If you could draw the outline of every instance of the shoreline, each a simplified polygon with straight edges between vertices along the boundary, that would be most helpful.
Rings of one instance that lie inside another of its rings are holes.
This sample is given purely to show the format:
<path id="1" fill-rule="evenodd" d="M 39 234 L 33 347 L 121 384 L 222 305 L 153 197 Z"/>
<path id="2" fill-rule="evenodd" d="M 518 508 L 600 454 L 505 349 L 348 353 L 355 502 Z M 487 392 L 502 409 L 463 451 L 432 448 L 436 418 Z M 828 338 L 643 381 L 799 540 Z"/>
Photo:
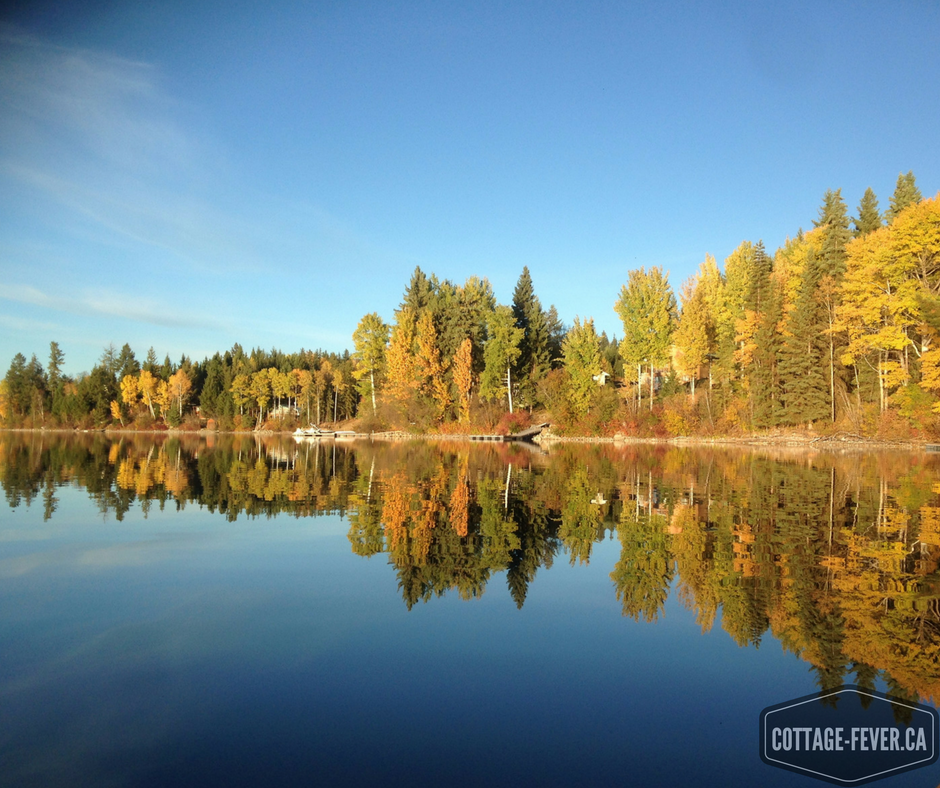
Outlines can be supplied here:
<path id="1" fill-rule="evenodd" d="M 935 444 L 926 439 L 908 440 L 889 440 L 842 433 L 814 436 L 796 433 L 734 436 L 712 436 L 643 437 L 622 435 L 608 436 L 559 436 L 548 431 L 527 441 L 503 435 L 501 440 L 473 440 L 471 434 L 413 433 L 391 430 L 387 431 L 339 436 L 306 437 L 298 439 L 348 442 L 361 440 L 394 442 L 420 440 L 478 443 L 511 443 L 528 442 L 546 448 L 554 444 L 658 445 L 695 448 L 700 447 L 782 447 L 821 450 L 890 449 L 927 452 L 935 445 L 940 451 L 940 442 Z M 11 433 L 125 436 L 129 435 L 179 437 L 188 436 L 205 438 L 211 436 L 278 436 L 286 438 L 295 437 L 293 431 L 263 430 L 238 431 L 230 430 L 190 430 L 170 429 L 162 430 L 52 428 L 0 428 L 0 432 Z"/>

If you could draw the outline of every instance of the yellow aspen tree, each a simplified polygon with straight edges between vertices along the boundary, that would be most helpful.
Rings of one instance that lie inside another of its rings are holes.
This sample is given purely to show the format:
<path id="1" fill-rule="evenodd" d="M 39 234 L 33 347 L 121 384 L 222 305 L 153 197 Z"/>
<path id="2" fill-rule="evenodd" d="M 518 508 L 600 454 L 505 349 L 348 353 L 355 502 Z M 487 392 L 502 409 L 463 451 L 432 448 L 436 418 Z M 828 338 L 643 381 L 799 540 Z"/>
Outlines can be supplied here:
<path id="1" fill-rule="evenodd" d="M 159 405 L 164 423 L 168 423 L 168 418 L 173 402 L 173 394 L 167 382 L 160 379 L 156 388 L 156 392 L 153 398 L 155 402 Z"/>
<path id="2" fill-rule="evenodd" d="M 192 383 L 187 373 L 181 368 L 170 377 L 168 384 L 172 400 L 176 404 L 179 416 L 182 417 L 185 405 L 188 401 L 192 390 Z"/>
<path id="3" fill-rule="evenodd" d="M 410 401 L 417 388 L 417 364 L 414 352 L 416 325 L 414 313 L 408 308 L 398 313 L 397 321 L 392 329 L 390 342 L 387 354 L 387 389 L 391 398 L 401 404 Z"/>
<path id="4" fill-rule="evenodd" d="M 356 368 L 353 375 L 359 382 L 359 390 L 364 399 L 367 395 L 372 401 L 373 417 L 376 412 L 376 377 L 380 375 L 385 365 L 386 347 L 389 336 L 389 328 L 376 313 L 371 313 L 363 317 L 353 334 L 355 349 L 354 357 Z"/>
<path id="5" fill-rule="evenodd" d="M 263 422 L 264 412 L 271 398 L 271 377 L 268 369 L 262 369 L 252 375 L 250 381 L 250 393 L 252 398 L 258 406 L 259 410 L 256 428 L 259 430 Z"/>
<path id="6" fill-rule="evenodd" d="M 417 323 L 416 336 L 417 353 L 416 354 L 417 370 L 421 391 L 435 403 L 438 420 L 443 417 L 451 403 L 450 391 L 445 378 L 445 370 L 441 360 L 437 332 L 431 311 L 426 309 L 422 313 Z"/>
<path id="7" fill-rule="evenodd" d="M 293 397 L 293 405 L 299 412 L 299 400 L 302 390 L 303 371 L 294 367 L 289 374 L 288 372 L 290 386 L 289 387 L 289 397 Z"/>
<path id="8" fill-rule="evenodd" d="M 338 368 L 334 371 L 333 380 L 333 390 L 334 394 L 333 413 L 333 421 L 336 422 L 338 417 L 338 401 L 340 394 L 346 390 L 347 384 L 342 370 Z"/>
<path id="9" fill-rule="evenodd" d="M 695 397 L 695 385 L 698 372 L 709 356 L 715 349 L 715 328 L 699 277 L 691 278 L 684 283 L 680 296 L 682 303 L 682 308 L 676 331 L 673 338 L 676 351 L 673 360 L 678 372 L 689 378 L 691 397 Z"/>
<path id="10" fill-rule="evenodd" d="M 110 408 L 111 414 L 113 419 L 120 421 L 122 427 L 124 426 L 123 417 L 121 413 L 120 406 L 116 400 L 112 400 L 110 404 Z"/>
<path id="11" fill-rule="evenodd" d="M 905 350 L 910 343 L 909 331 L 918 321 L 918 284 L 892 249 L 892 225 L 851 241 L 846 248 L 846 271 L 841 290 L 842 300 L 836 313 L 835 330 L 844 331 L 849 340 L 841 359 L 848 366 L 876 356 L 881 412 L 887 409 L 890 392 L 908 381 L 910 376 L 905 361 Z"/>
<path id="12" fill-rule="evenodd" d="M 139 379 L 133 375 L 125 375 L 121 380 L 120 386 L 121 392 L 121 400 L 127 405 L 132 416 L 136 415 L 140 396 Z"/>
<path id="13" fill-rule="evenodd" d="M 274 369 L 271 374 L 272 382 L 272 390 L 274 395 L 278 400 L 278 406 L 281 407 L 281 402 L 282 398 L 288 399 L 288 405 L 291 389 L 291 378 L 289 373 L 283 373 L 278 370 Z"/>
<path id="14" fill-rule="evenodd" d="M 299 396 L 304 404 L 308 421 L 310 418 L 310 408 L 314 379 L 311 370 L 299 370 L 298 378 L 299 384 Z"/>
<path id="15" fill-rule="evenodd" d="M 249 405 L 252 400 L 251 389 L 251 377 L 247 374 L 237 374 L 233 380 L 230 389 L 234 403 L 239 409 L 239 414 L 244 416 L 244 409 L 245 405 Z"/>
<path id="16" fill-rule="evenodd" d="M 464 423 L 469 423 L 470 415 L 471 392 L 473 379 L 472 366 L 472 340 L 467 336 L 459 347 L 453 361 L 453 378 L 458 398 L 459 420 Z"/>
<path id="17" fill-rule="evenodd" d="M 142 370 L 137 380 L 139 393 L 145 403 L 149 409 L 152 418 L 155 418 L 154 404 L 158 389 L 159 379 L 147 370 Z"/>

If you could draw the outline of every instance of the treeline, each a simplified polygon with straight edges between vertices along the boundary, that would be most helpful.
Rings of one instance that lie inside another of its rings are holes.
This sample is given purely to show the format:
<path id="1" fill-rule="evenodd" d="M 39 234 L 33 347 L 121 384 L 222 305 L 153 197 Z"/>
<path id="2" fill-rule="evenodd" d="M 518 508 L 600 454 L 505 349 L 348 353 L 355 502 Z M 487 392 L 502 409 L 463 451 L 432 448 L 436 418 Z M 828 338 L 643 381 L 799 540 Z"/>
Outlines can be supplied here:
<path id="1" fill-rule="evenodd" d="M 454 430 L 460 424 L 496 424 L 506 411 L 546 409 L 556 428 L 582 434 L 611 433 L 673 435 L 812 426 L 818 430 L 899 435 L 938 429 L 940 381 L 940 198 L 923 200 L 912 173 L 900 175 L 888 209 L 882 216 L 875 194 L 868 188 L 852 218 L 839 190 L 827 192 L 812 230 L 800 231 L 771 256 L 760 242 L 744 241 L 720 266 L 710 255 L 681 289 L 678 302 L 666 274 L 657 268 L 632 270 L 613 307 L 623 322 L 622 340 L 597 333 L 591 318 L 562 327 L 554 308 L 544 311 L 524 268 L 510 305 L 498 305 L 486 280 L 471 279 L 462 287 L 416 270 L 390 326 L 374 314 L 364 316 L 354 336 L 359 392 L 379 422 Z"/>
<path id="2" fill-rule="evenodd" d="M 200 428 L 213 418 L 221 429 L 257 428 L 270 419 L 285 423 L 304 418 L 350 418 L 355 414 L 358 398 L 351 385 L 353 365 L 350 355 L 304 350 L 292 354 L 256 349 L 246 353 L 240 345 L 196 363 L 184 355 L 176 365 L 168 357 L 160 364 L 152 347 L 141 364 L 127 343 L 119 351 L 110 344 L 91 372 L 73 378 L 62 374 L 64 355 L 57 342 L 52 342 L 46 369 L 34 355 L 28 362 L 22 354 L 17 354 L 0 386 L 0 415 L 7 426 L 68 426 L 72 427 L 133 426 L 143 429 L 170 427 Z"/>
<path id="3" fill-rule="evenodd" d="M 499 304 L 488 280 L 472 276 L 462 286 L 416 269 L 390 325 L 374 312 L 363 317 L 353 335 L 354 354 L 245 352 L 239 346 L 201 362 L 157 363 L 152 351 L 140 366 L 130 348 L 109 347 L 91 373 L 73 380 L 62 375 L 62 351 L 52 342 L 48 366 L 17 354 L 0 388 L 0 412 L 6 425 L 198 425 L 213 417 L 221 428 L 289 428 L 297 424 L 360 418 L 360 428 L 456 432 L 482 429 L 510 431 L 526 425 L 534 413 L 551 420 L 556 430 L 578 434 L 720 434 L 779 427 L 900 436 L 938 432 L 940 415 L 940 197 L 924 200 L 911 173 L 900 175 L 888 210 L 881 214 L 875 194 L 868 188 L 851 218 L 840 190 L 828 191 L 811 230 L 799 232 L 771 256 L 760 242 L 744 241 L 720 266 L 710 255 L 680 290 L 678 301 L 666 274 L 660 268 L 630 270 L 614 307 L 624 326 L 621 340 L 597 333 L 591 318 L 564 325 L 554 306 L 544 309 L 525 267 L 508 305 Z"/>

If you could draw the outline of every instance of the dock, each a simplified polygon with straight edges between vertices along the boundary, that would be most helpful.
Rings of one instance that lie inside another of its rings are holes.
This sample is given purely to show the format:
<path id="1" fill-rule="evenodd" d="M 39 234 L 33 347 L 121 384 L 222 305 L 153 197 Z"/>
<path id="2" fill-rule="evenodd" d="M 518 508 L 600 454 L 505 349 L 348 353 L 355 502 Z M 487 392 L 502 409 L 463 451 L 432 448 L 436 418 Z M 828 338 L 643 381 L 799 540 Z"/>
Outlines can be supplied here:
<path id="1" fill-rule="evenodd" d="M 475 441 L 510 442 L 515 441 L 529 441 L 549 426 L 549 422 L 544 424 L 535 425 L 520 432 L 509 435 L 499 435 L 495 434 L 483 435 L 470 435 L 468 440 Z"/>

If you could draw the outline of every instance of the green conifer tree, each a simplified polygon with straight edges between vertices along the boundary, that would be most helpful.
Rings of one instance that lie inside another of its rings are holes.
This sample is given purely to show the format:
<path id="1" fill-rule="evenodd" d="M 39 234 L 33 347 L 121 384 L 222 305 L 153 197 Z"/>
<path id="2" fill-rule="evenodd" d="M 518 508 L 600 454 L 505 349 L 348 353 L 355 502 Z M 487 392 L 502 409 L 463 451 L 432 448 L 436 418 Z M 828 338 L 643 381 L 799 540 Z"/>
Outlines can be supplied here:
<path id="1" fill-rule="evenodd" d="M 548 372 L 550 367 L 549 348 L 549 330 L 546 316 L 535 293 L 528 268 L 524 267 L 513 294 L 512 308 L 517 327 L 523 329 L 523 338 L 520 344 L 520 354 L 514 370 L 519 386 L 520 404 L 527 405 L 533 404 L 537 385 Z"/>
<path id="2" fill-rule="evenodd" d="M 825 319 L 817 295 L 821 277 L 819 260 L 811 250 L 807 258 L 795 304 L 786 321 L 786 335 L 781 356 L 780 375 L 783 386 L 783 422 L 789 424 L 805 424 L 830 416 L 829 384 L 826 372 L 828 368 L 828 341 L 825 334 Z"/>
<path id="3" fill-rule="evenodd" d="M 853 219 L 854 226 L 853 237 L 861 237 L 883 226 L 882 219 L 878 209 L 878 201 L 872 189 L 870 187 L 866 189 L 858 207 L 858 217 Z"/>
<path id="4" fill-rule="evenodd" d="M 835 191 L 827 190 L 824 196 L 824 200 L 819 212 L 819 219 L 813 222 L 815 226 L 823 228 L 822 248 L 819 261 L 822 275 L 831 275 L 840 281 L 845 269 L 845 246 L 851 238 L 847 208 L 841 194 L 841 188 Z"/>
<path id="5" fill-rule="evenodd" d="M 886 222 L 891 225 L 900 212 L 910 205 L 920 202 L 923 198 L 921 193 L 916 185 L 914 173 L 910 171 L 906 174 L 899 174 L 895 190 L 890 201 L 890 207 L 885 213 Z"/>

